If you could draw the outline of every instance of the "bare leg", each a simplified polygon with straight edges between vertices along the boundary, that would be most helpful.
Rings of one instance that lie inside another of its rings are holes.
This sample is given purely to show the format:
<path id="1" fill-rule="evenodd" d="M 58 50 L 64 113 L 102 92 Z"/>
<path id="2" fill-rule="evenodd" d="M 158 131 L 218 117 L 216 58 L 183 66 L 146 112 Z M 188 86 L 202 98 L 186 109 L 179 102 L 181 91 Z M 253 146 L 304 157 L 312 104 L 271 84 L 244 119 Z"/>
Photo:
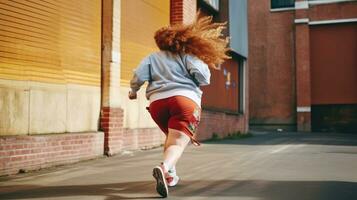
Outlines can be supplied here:
<path id="1" fill-rule="evenodd" d="M 176 167 L 174 166 L 168 169 L 171 174 L 171 175 L 175 175 L 176 177 Z M 164 146 L 164 153 L 168 147 L 168 141 L 167 143 L 168 139 L 168 133 L 165 139 Z"/>
<path id="2" fill-rule="evenodd" d="M 164 148 L 164 152 L 165 152 L 168 146 L 167 144 L 168 138 L 168 133 L 165 139 Z"/>
<path id="3" fill-rule="evenodd" d="M 165 143 L 164 152 L 164 162 L 165 166 L 167 169 L 166 170 L 172 169 L 176 164 L 190 140 L 190 137 L 189 137 L 184 133 L 180 131 L 172 129 L 169 129 L 169 133 Z"/>

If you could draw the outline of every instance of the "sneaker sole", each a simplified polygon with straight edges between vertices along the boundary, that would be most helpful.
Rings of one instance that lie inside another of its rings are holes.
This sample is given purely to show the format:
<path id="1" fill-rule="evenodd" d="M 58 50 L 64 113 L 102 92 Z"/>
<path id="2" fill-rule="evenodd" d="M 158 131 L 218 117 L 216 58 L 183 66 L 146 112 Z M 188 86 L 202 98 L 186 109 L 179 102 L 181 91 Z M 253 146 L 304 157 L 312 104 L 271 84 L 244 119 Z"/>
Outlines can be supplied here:
<path id="1" fill-rule="evenodd" d="M 163 197 L 167 197 L 168 195 L 168 187 L 166 183 L 166 181 L 164 177 L 164 173 L 160 167 L 155 167 L 153 170 L 153 176 L 156 180 L 156 191 Z"/>

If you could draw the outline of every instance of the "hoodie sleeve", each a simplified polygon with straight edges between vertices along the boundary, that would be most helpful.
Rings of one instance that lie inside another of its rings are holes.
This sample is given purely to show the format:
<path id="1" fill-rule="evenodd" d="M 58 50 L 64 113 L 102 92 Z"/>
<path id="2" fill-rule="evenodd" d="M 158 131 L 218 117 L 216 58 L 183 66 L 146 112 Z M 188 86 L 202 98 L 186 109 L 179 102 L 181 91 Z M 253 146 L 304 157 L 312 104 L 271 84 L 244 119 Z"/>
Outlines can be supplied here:
<path id="1" fill-rule="evenodd" d="M 150 61 L 149 57 L 151 57 L 149 56 L 145 58 L 144 58 L 138 66 L 134 71 L 134 73 L 133 77 L 130 82 L 130 85 L 132 92 L 137 92 L 140 88 L 145 82 L 150 80 L 149 67 Z"/>
<path id="2" fill-rule="evenodd" d="M 207 64 L 203 62 L 203 61 L 196 57 L 195 56 L 187 55 L 186 60 L 187 69 L 190 74 L 194 79 L 195 82 L 198 83 L 199 86 L 209 85 L 210 84 L 210 80 L 211 74 Z"/>

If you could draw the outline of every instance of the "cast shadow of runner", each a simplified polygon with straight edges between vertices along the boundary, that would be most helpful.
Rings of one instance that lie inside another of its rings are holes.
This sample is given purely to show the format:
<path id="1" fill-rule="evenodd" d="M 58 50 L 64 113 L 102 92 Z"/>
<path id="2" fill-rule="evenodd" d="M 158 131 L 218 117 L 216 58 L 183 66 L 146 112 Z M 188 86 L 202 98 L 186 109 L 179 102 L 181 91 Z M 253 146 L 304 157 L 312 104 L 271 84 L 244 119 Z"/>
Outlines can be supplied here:
<path id="1" fill-rule="evenodd" d="M 179 185 L 174 188 L 170 188 L 170 197 L 181 199 L 185 197 L 205 197 L 215 199 L 219 199 L 227 197 L 246 198 L 255 198 L 267 200 L 311 200 L 319 199 L 330 200 L 346 200 L 357 199 L 357 182 L 327 181 L 288 181 L 254 180 L 198 180 L 192 181 L 188 180 L 186 181 L 181 181 Z M 153 199 L 160 198 L 155 191 L 155 185 L 153 181 L 142 181 L 140 182 L 131 182 L 108 184 L 86 185 L 45 186 L 33 185 L 18 185 L 8 186 L 0 188 L 0 199 L 25 199 L 67 197 L 88 199 L 86 198 L 98 196 L 106 200 L 123 199 Z"/>
<path id="2" fill-rule="evenodd" d="M 82 195 L 84 200 L 86 197 L 91 196 L 105 197 L 106 200 L 121 199 L 155 199 L 160 197 L 155 191 L 154 181 L 144 181 L 140 182 L 133 182 L 117 183 L 109 184 L 87 185 L 73 185 L 53 186 L 31 185 L 16 185 L 10 186 L 0 187 L 0 199 L 20 199 L 27 198 L 25 199 L 45 198 L 67 197 L 80 198 Z"/>

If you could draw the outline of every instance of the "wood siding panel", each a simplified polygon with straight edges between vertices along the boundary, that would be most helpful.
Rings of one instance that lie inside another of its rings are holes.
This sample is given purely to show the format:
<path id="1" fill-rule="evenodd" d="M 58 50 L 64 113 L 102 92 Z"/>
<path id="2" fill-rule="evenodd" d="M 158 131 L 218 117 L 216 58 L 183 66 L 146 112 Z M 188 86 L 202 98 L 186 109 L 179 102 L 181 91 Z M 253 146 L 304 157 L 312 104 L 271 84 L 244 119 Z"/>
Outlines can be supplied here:
<path id="1" fill-rule="evenodd" d="M 133 75 L 133 71 L 144 57 L 150 53 L 158 50 L 153 37 L 156 30 L 164 26 L 169 25 L 169 0 L 132 0 L 128 1 L 122 1 L 121 10 L 122 14 L 121 23 L 121 50 L 122 54 L 121 63 L 121 84 L 127 86 Z"/>
<path id="2" fill-rule="evenodd" d="M 58 1 L 51 0 L 45 1 L 25 0 L 0 0 L 0 78 L 16 80 L 27 80 L 51 83 L 73 83 L 98 86 L 100 85 L 101 62 L 101 0 L 90 0 L 72 1 L 68 0 Z"/>

